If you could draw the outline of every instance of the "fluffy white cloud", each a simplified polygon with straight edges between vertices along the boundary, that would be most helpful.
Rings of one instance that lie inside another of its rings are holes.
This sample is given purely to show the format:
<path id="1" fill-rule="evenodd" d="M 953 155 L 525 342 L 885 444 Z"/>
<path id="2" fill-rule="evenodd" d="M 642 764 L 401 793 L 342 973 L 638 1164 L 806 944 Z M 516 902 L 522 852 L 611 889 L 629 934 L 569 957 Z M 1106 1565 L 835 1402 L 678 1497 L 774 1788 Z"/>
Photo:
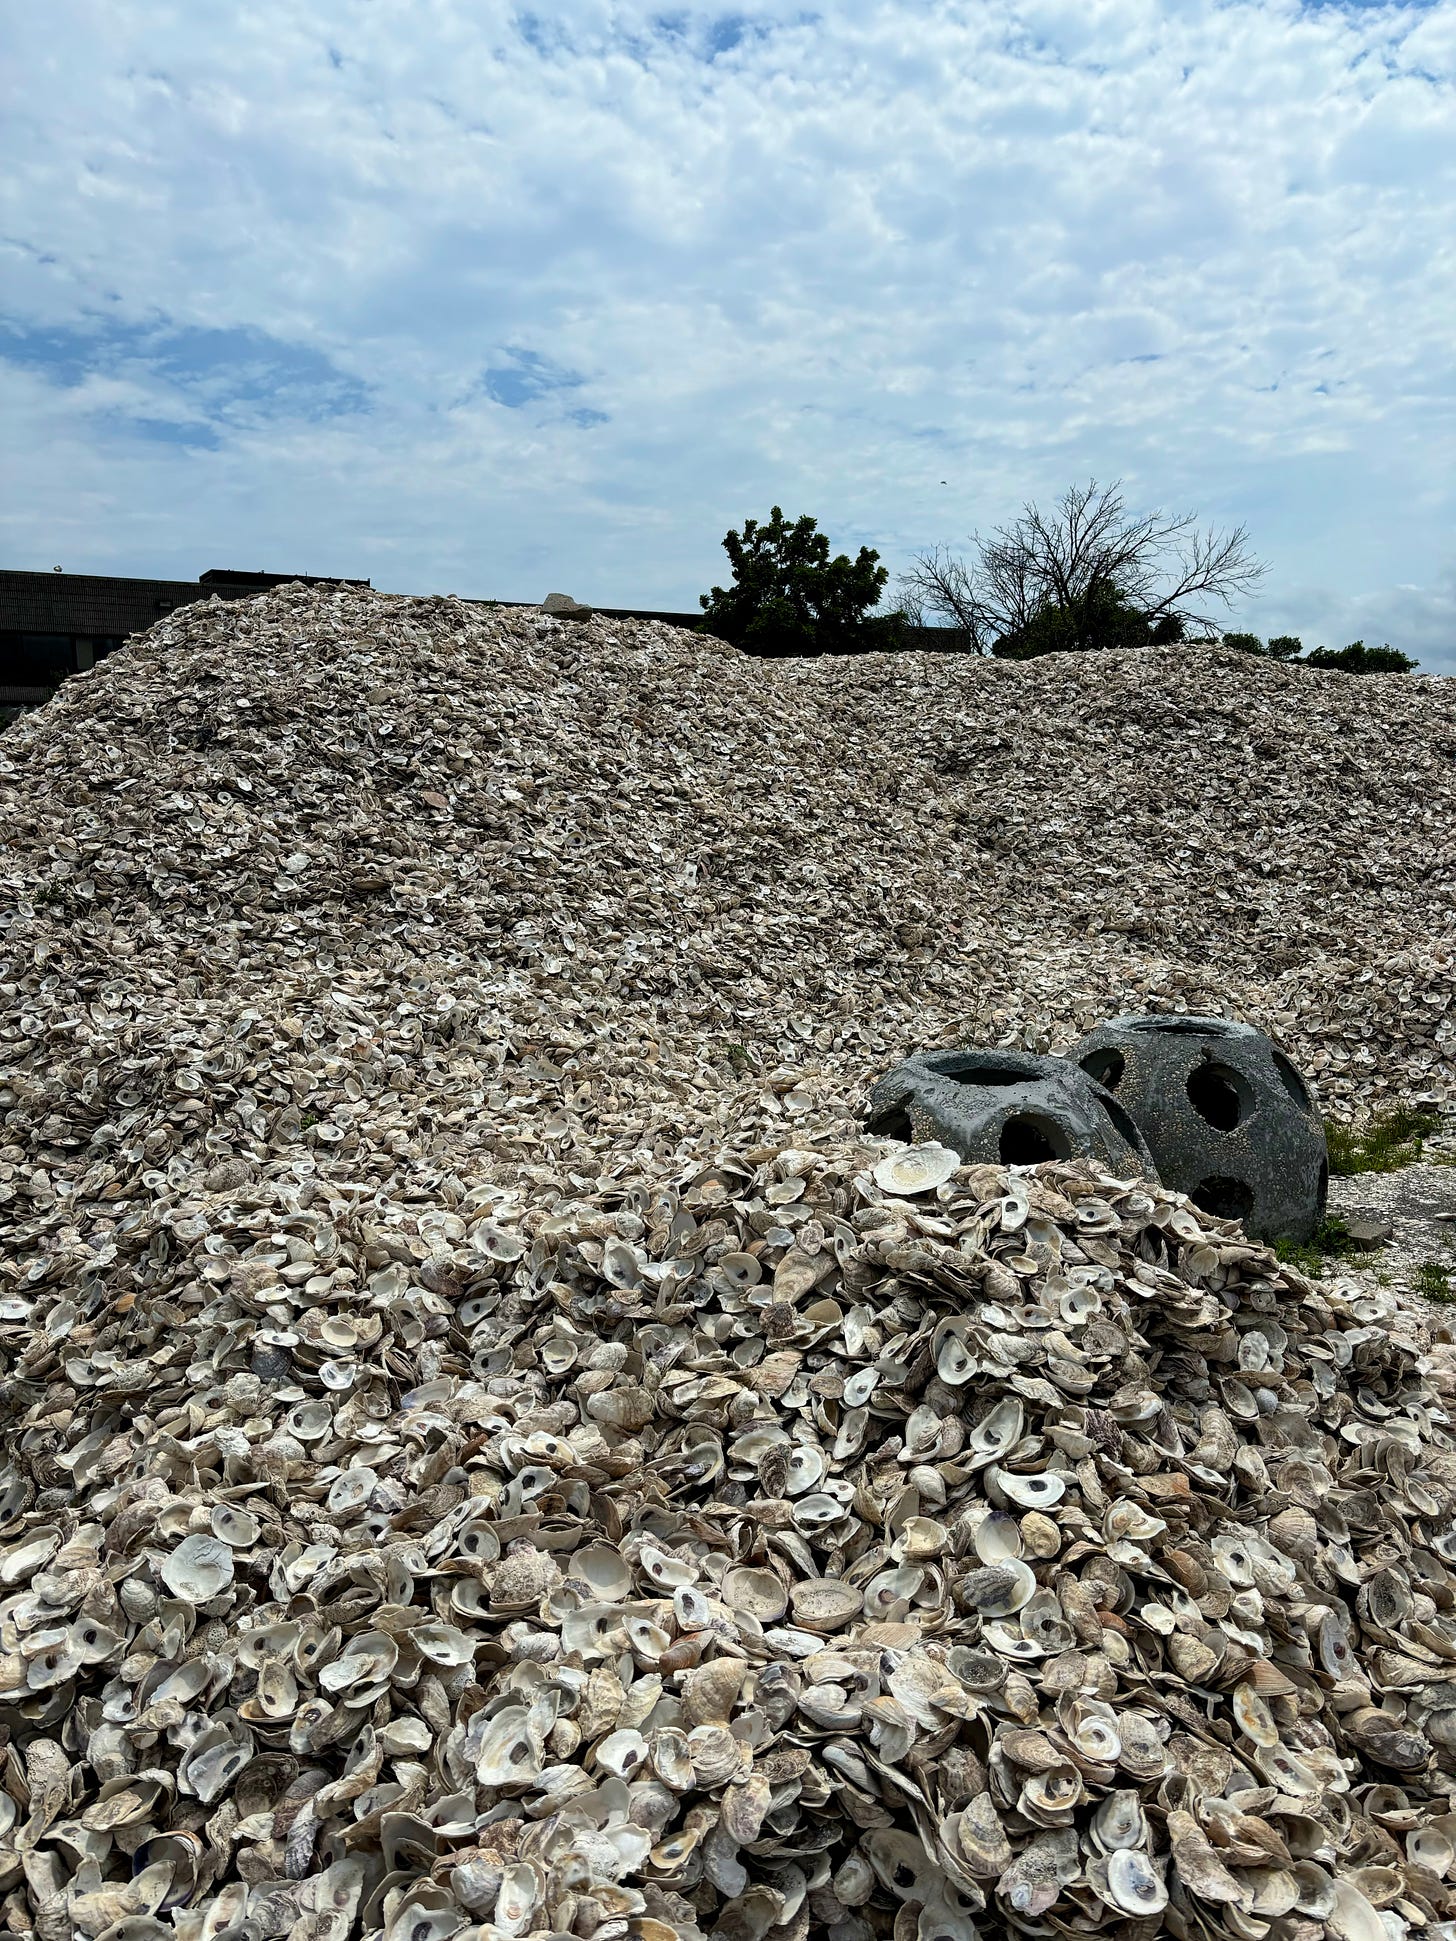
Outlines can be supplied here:
<path id="1" fill-rule="evenodd" d="M 189 575 L 213 563 L 364 573 L 386 587 L 685 608 L 727 571 L 721 535 L 775 505 L 815 514 L 837 550 L 874 544 L 891 572 L 1079 479 L 1123 477 L 1129 500 L 1246 524 L 1272 571 L 1260 596 L 1229 622 L 1315 641 L 1388 640 L 1456 672 L 1452 316 L 1456 314 L 1456 3 L 1300 6 L 1293 0 L 844 1 L 821 16 L 781 3 L 736 16 L 572 0 L 534 16 L 488 0 L 264 0 L 222 11 L 145 0 L 59 0 L 7 16 L 8 71 L 25 77 L 3 125 L 0 394 L 20 463 L 3 526 L 5 563 Z"/>

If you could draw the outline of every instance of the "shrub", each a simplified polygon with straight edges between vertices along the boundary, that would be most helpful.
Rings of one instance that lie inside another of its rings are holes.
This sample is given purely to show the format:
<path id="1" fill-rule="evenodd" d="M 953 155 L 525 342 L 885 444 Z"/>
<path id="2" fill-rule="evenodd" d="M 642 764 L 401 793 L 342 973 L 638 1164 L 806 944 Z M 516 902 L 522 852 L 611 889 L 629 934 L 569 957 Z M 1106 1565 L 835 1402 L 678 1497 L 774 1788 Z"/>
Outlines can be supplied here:
<path id="1" fill-rule="evenodd" d="M 1367 647 L 1363 641 L 1356 641 L 1342 649 L 1332 650 L 1321 647 L 1311 651 L 1303 661 L 1307 665 L 1359 674 L 1412 672 L 1419 664 L 1415 659 L 1385 644 L 1380 647 Z"/>
<path id="2" fill-rule="evenodd" d="M 1266 643 L 1255 634 L 1243 632 L 1233 632 L 1222 635 L 1222 644 L 1227 648 L 1266 658 L 1287 662 L 1297 659 L 1303 654 L 1303 641 L 1297 636 L 1273 636 Z"/>
<path id="3" fill-rule="evenodd" d="M 1098 651 L 1160 644 L 1183 637 L 1178 616 L 1166 616 L 1156 624 L 1109 585 L 1099 585 L 1080 598 L 1065 602 L 1046 599 L 1023 626 L 996 639 L 991 651 L 996 658 L 1024 660 L 1055 652 Z M 1180 629 L 1170 634 L 1169 625 Z"/>
<path id="4" fill-rule="evenodd" d="M 1367 648 L 1360 640 L 1338 651 L 1321 647 L 1304 654 L 1301 638 L 1294 636 L 1276 636 L 1265 643 L 1253 633 L 1233 632 L 1221 636 L 1225 648 L 1279 661 L 1361 674 L 1412 671 L 1419 663 L 1387 644 L 1379 648 Z"/>
<path id="5" fill-rule="evenodd" d="M 767 525 L 746 518 L 742 535 L 731 529 L 722 542 L 732 564 L 734 584 L 729 590 L 716 586 L 698 602 L 706 610 L 697 630 L 713 633 L 749 653 L 767 656 L 862 652 L 905 645 L 906 615 L 901 611 L 874 618 L 867 611 L 876 605 L 889 575 L 877 564 L 878 552 L 862 546 L 856 561 L 843 554 L 830 559 L 828 538 L 817 530 L 817 520 L 804 514 L 791 526 L 777 505 Z"/>

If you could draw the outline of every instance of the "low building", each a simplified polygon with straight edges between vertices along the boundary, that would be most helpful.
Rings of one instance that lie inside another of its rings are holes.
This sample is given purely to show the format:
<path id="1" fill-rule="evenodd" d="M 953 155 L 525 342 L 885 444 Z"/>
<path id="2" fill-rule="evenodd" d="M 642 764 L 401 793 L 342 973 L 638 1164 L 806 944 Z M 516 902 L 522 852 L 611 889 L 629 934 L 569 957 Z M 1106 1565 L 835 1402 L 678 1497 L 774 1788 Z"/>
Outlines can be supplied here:
<path id="1" fill-rule="evenodd" d="M 57 572 L 0 571 L 0 706 L 25 706 L 45 700 L 68 674 L 84 669 L 177 608 L 216 596 L 226 599 L 245 598 L 288 581 L 369 586 L 368 579 L 343 581 L 320 576 L 210 569 L 194 581 L 151 580 Z"/>

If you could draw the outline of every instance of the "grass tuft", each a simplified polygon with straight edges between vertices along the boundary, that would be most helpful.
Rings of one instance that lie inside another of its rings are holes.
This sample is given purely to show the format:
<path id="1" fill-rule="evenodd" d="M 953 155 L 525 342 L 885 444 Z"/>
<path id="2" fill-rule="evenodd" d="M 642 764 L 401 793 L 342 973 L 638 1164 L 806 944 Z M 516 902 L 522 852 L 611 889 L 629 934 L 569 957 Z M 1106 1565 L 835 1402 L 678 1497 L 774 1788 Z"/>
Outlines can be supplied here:
<path id="1" fill-rule="evenodd" d="M 1364 1173 L 1387 1173 L 1420 1161 L 1424 1140 L 1440 1128 L 1440 1113 L 1434 1107 L 1422 1105 L 1399 1105 L 1372 1116 L 1363 1126 L 1357 1128 L 1325 1122 L 1330 1174 L 1338 1178 Z"/>
<path id="2" fill-rule="evenodd" d="M 1277 1239 L 1273 1246 L 1276 1258 L 1295 1267 L 1307 1276 L 1313 1278 L 1320 1276 L 1326 1259 L 1354 1256 L 1365 1251 L 1351 1236 L 1345 1222 L 1337 1214 L 1325 1217 L 1308 1241 L 1298 1242 L 1285 1238 Z"/>
<path id="3" fill-rule="evenodd" d="M 1456 1303 L 1456 1291 L 1451 1284 L 1451 1271 L 1436 1261 L 1427 1261 L 1418 1268 L 1415 1279 L 1416 1290 L 1426 1298 L 1435 1302 L 1446 1304 Z"/>

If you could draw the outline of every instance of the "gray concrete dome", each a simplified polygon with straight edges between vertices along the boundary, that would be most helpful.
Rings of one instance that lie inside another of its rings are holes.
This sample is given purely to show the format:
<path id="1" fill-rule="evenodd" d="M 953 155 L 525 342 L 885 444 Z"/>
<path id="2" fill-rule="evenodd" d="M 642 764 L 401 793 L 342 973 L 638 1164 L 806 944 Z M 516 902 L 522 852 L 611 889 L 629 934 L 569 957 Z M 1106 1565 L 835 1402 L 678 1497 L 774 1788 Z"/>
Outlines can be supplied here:
<path id="1" fill-rule="evenodd" d="M 1021 1164 L 1083 1156 L 1093 1158 L 1116 1177 L 1155 1176 L 1153 1162 L 1136 1124 L 1119 1100 L 1073 1063 L 1013 1050 L 945 1050 L 918 1052 L 880 1079 L 871 1090 L 865 1123 L 870 1133 L 914 1141 L 938 1140 L 968 1160 Z"/>
<path id="2" fill-rule="evenodd" d="M 1326 1144 L 1322 1122 L 1308 1083 L 1283 1051 L 1255 1027 L 1226 1019 L 1174 1014 L 1120 1017 L 1085 1035 L 1065 1057 L 1117 1097 L 1140 1128 L 1163 1183 L 1189 1195 L 1206 1212 L 1241 1220 L 1251 1237 L 1309 1239 L 1323 1217 L 1328 1179 Z"/>

